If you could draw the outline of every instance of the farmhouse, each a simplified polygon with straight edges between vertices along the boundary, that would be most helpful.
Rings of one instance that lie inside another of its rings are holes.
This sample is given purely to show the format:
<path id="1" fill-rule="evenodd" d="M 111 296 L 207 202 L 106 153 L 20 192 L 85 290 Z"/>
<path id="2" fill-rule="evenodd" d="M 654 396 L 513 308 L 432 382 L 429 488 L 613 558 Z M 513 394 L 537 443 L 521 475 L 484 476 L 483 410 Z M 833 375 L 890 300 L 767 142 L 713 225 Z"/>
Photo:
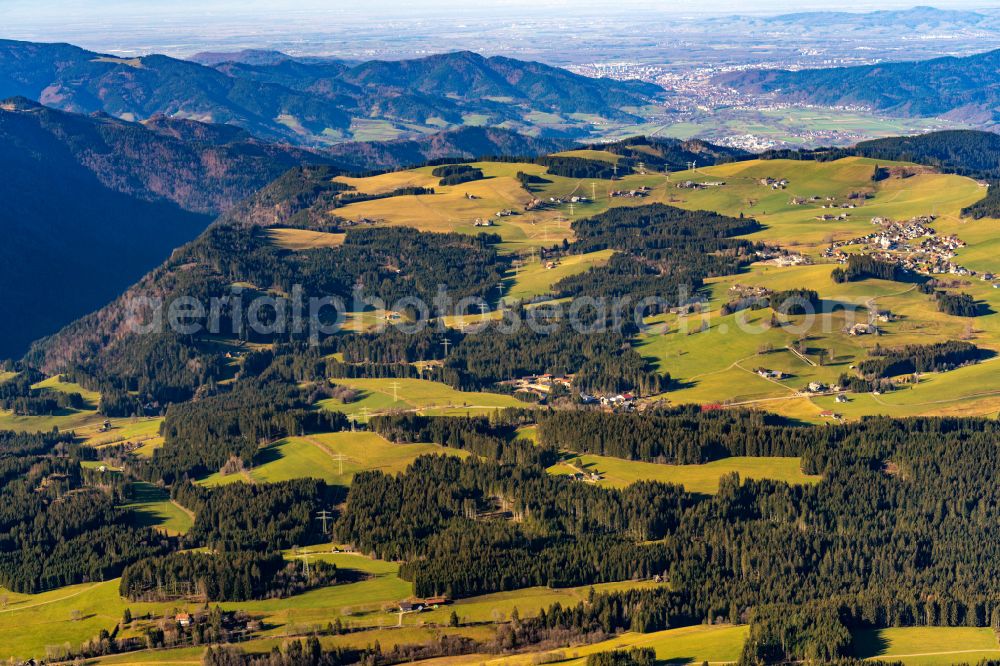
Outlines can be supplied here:
<path id="1" fill-rule="evenodd" d="M 874 325 L 866 323 L 856 323 L 849 330 L 849 335 L 853 336 L 872 335 L 877 334 L 877 329 Z"/>
<path id="2" fill-rule="evenodd" d="M 449 603 L 448 597 L 442 596 L 437 596 L 435 597 L 426 598 L 423 602 L 424 605 L 428 607 L 432 607 L 441 605 L 445 605 Z"/>

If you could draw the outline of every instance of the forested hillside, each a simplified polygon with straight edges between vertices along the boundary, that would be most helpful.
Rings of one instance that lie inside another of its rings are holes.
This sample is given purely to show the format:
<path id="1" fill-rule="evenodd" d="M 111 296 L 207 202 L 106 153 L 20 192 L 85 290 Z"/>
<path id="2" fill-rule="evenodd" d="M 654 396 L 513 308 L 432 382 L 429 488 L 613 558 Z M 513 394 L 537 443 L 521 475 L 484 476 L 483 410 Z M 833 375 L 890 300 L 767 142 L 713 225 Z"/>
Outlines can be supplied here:
<path id="1" fill-rule="evenodd" d="M 940 116 L 989 126 L 1000 120 L 997 71 L 1000 60 L 1000 50 L 965 57 L 947 57 L 915 62 L 880 63 L 875 65 L 794 71 L 762 70 L 720 75 L 717 82 L 751 93 L 772 93 L 786 100 L 831 106 L 842 105 L 865 105 L 878 111 L 905 116 Z"/>
<path id="2" fill-rule="evenodd" d="M 297 149 L 264 144 L 239 131 L 214 130 L 207 126 L 157 119 L 147 127 L 110 118 L 80 116 L 50 109 L 21 98 L 0 103 L 0 158 L 7 166 L 0 188 L 4 204 L 0 217 L 6 240 L 0 248 L 0 281 L 5 287 L 10 315 L 2 326 L 0 357 L 20 356 L 32 340 L 54 332 L 67 323 L 103 305 L 168 256 L 173 249 L 196 236 L 217 215 L 296 164 L 332 162 L 327 158 Z"/>

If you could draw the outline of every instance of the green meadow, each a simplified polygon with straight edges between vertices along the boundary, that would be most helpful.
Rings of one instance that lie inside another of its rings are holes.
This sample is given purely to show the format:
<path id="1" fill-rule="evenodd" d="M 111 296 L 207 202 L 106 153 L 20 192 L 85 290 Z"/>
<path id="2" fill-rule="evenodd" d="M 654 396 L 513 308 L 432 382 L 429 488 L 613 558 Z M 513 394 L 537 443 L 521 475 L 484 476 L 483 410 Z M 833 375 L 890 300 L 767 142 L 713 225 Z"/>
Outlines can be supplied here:
<path id="1" fill-rule="evenodd" d="M 153 527 L 168 534 L 175 535 L 186 533 L 192 526 L 194 522 L 194 514 L 170 499 L 169 494 L 163 489 L 149 483 L 137 482 L 133 484 L 134 500 L 123 507 L 129 510 L 132 522 L 137 525 Z"/>
<path id="2" fill-rule="evenodd" d="M 996 660 L 1000 654 L 1000 644 L 994 631 L 987 627 L 899 627 L 882 629 L 856 631 L 853 638 L 853 649 L 856 656 L 867 659 L 890 661 L 900 661 L 910 666 L 944 666 L 954 664 L 974 664 L 984 660 Z"/>
<path id="3" fill-rule="evenodd" d="M 401 444 L 391 443 L 375 433 L 346 431 L 285 438 L 261 449 L 255 459 L 253 467 L 242 474 L 223 475 L 218 472 L 202 480 L 203 485 L 212 486 L 241 481 L 255 483 L 277 482 L 300 478 L 316 478 L 333 485 L 348 486 L 355 474 L 361 471 L 378 470 L 387 473 L 400 473 L 418 456 L 430 454 L 447 454 L 467 457 L 467 452 L 434 444 L 413 443 Z"/>
<path id="4" fill-rule="evenodd" d="M 612 457 L 585 454 L 571 457 L 548 469 L 550 473 L 558 475 L 574 474 L 579 471 L 598 474 L 602 477 L 595 484 L 603 487 L 622 488 L 638 481 L 648 480 L 682 485 L 690 492 L 713 494 L 718 491 L 719 481 L 725 475 L 736 473 L 743 479 L 771 479 L 792 484 L 806 484 L 819 482 L 821 477 L 803 474 L 800 459 L 793 457 L 732 457 L 695 465 L 672 465 L 626 460 Z"/>
<path id="5" fill-rule="evenodd" d="M 454 410 L 461 412 L 486 412 L 501 408 L 524 406 L 524 403 L 511 396 L 486 392 L 463 392 L 439 382 L 417 379 L 338 379 L 330 380 L 339 385 L 346 386 L 358 390 L 360 394 L 359 399 L 346 404 L 334 399 L 323 400 L 318 405 L 324 409 L 342 412 L 350 416 L 363 418 L 367 415 L 399 410 L 427 413 Z"/>

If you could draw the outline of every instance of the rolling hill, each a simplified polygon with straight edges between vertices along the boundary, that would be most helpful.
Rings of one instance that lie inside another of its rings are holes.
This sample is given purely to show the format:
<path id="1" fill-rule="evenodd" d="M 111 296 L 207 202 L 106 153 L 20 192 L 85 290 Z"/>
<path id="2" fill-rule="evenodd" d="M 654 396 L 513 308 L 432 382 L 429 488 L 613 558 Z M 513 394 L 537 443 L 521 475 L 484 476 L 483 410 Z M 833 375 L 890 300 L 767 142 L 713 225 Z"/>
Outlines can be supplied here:
<path id="1" fill-rule="evenodd" d="M 119 118 L 141 121 L 158 114 L 242 127 L 258 137 L 307 145 L 328 144 L 357 139 L 411 136 L 467 125 L 509 125 L 509 129 L 533 129 L 541 116 L 559 133 L 588 134 L 597 118 L 629 123 L 638 118 L 625 109 L 640 106 L 662 90 L 653 84 L 586 78 L 552 66 L 500 57 L 486 58 L 470 52 L 447 53 L 408 61 L 373 61 L 352 65 L 330 60 L 299 61 L 270 53 L 254 57 L 236 55 L 234 62 L 216 54 L 205 59 L 214 66 L 157 55 L 126 59 L 91 52 L 68 44 L 46 44 L 0 40 L 0 97 L 21 95 L 60 109 L 85 113 L 102 111 Z"/>
<path id="2" fill-rule="evenodd" d="M 398 168 L 443 158 L 470 158 L 483 155 L 537 155 L 572 147 L 569 140 L 531 138 L 503 129 L 467 127 L 406 140 L 339 144 L 322 153 L 263 141 L 241 128 L 156 115 L 141 123 L 124 121 L 100 112 L 88 116 L 53 109 L 19 96 L 0 103 L 0 154 L 11 173 L 0 184 L 5 203 L 0 224 L 8 239 L 0 250 L 0 273 L 15 317 L 3 326 L 0 358 L 21 355 L 32 340 L 55 332 L 64 325 L 106 303 L 169 255 L 173 249 L 195 237 L 210 221 L 297 164 L 327 164 L 345 172 Z"/>
<path id="3" fill-rule="evenodd" d="M 794 71 L 776 70 L 749 71 L 722 75 L 715 81 L 748 93 L 759 94 L 768 93 L 785 100 L 829 106 L 860 105 L 893 115 L 911 117 L 930 117 L 939 116 L 985 126 L 996 125 L 1000 117 L 1000 49 L 967 57 L 946 57 L 923 61 L 886 63 L 866 66 Z"/>
<path id="4" fill-rule="evenodd" d="M 11 656 L 105 663 L 259 663 L 264 660 L 364 663 L 377 652 L 386 663 L 477 663 L 830 662 L 849 657 L 936 663 L 995 657 L 996 587 L 997 457 L 1000 379 L 992 365 L 1000 348 L 1000 291 L 981 273 L 996 271 L 996 220 L 961 215 L 987 191 L 977 180 L 891 159 L 904 156 L 986 169 L 994 157 L 975 153 L 976 133 L 884 142 L 877 157 L 824 153 L 753 159 L 706 144 L 637 139 L 541 156 L 433 164 L 380 173 L 343 175 L 335 166 L 294 167 L 225 213 L 130 289 L 132 295 L 231 297 L 220 317 L 240 330 L 127 332 L 122 298 L 38 343 L 24 360 L 0 372 L 0 426 L 39 434 L 0 433 L 9 556 L 0 567 L 0 641 Z M 976 271 L 929 275 L 923 285 L 875 272 L 845 281 L 834 251 L 870 253 L 874 219 L 933 226 L 909 238 Z M 288 306 L 297 292 L 348 297 L 361 286 L 386 305 L 351 300 L 347 329 L 314 337 L 291 328 L 241 327 L 257 295 Z M 668 302 L 630 312 L 623 332 L 570 328 L 575 302 L 655 293 Z M 378 325 L 422 316 L 404 300 L 436 298 L 441 288 L 480 307 L 456 311 L 433 303 L 430 329 Z M 936 295 L 957 289 L 988 306 L 975 317 L 938 310 Z M 184 123 L 165 133 L 221 142 L 231 130 Z M 867 387 L 870 365 L 880 357 L 923 364 L 919 373 L 879 364 L 877 391 Z M 542 313 L 544 329 L 503 325 L 508 313 Z M 985 353 L 929 361 L 929 346 Z M 786 307 L 792 293 L 820 306 L 817 316 Z M 675 172 L 672 163 L 697 154 L 697 168 Z M 878 329 L 854 335 L 857 313 Z M 943 590 L 933 605 L 912 590 Z M 954 235 L 960 247 L 934 249 Z"/>

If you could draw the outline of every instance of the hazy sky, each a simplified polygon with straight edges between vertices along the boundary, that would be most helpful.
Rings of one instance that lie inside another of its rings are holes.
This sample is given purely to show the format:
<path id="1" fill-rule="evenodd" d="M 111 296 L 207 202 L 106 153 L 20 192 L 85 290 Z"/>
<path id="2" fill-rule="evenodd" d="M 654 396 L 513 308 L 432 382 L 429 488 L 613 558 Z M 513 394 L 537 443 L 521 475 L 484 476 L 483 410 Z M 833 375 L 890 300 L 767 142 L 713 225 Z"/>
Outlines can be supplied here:
<path id="1" fill-rule="evenodd" d="M 671 0 L 493 0 L 471 3 L 466 0 L 311 0 L 0 0 L 0 29 L 46 24 L 54 29 L 80 19 L 112 23 L 141 16 L 151 19 L 190 19 L 199 16 L 280 20 L 284 17 L 308 14 L 315 16 L 367 16 L 376 21 L 394 16 L 418 16 L 425 13 L 472 14 L 546 13 L 656 10 L 681 14 L 700 13 L 776 13 L 791 11 L 828 9 L 858 11 L 887 8 L 903 8 L 919 4 L 911 0 L 860 0 L 847 4 L 833 0 L 772 0 L 763 4 L 738 0 L 700 0 L 696 4 Z M 995 2 L 968 0 L 938 0 L 929 4 L 939 8 L 968 8 L 996 6 Z"/>
<path id="2" fill-rule="evenodd" d="M 929 0 L 857 0 L 849 4 L 839 0 L 773 0 L 753 3 L 742 0 L 515 0 L 207 0 L 0 0 L 0 37 L 37 41 L 65 41 L 103 52 L 129 54 L 159 52 L 183 56 L 205 48 L 222 49 L 272 46 L 295 53 L 323 40 L 331 44 L 353 44 L 362 49 L 379 40 L 425 39 L 420 48 L 435 50 L 438 38 L 447 48 L 459 47 L 480 50 L 498 46 L 495 28 L 542 21 L 547 27 L 564 28 L 571 35 L 570 25 L 585 23 L 592 30 L 606 20 L 617 26 L 629 25 L 640 31 L 647 21 L 667 21 L 709 14 L 768 14 L 815 10 L 863 11 L 908 8 Z M 996 6 L 996 0 L 930 0 L 940 9 L 968 9 Z M 467 37 L 479 30 L 487 44 L 447 41 L 449 29 L 453 34 L 465 28 Z"/>

